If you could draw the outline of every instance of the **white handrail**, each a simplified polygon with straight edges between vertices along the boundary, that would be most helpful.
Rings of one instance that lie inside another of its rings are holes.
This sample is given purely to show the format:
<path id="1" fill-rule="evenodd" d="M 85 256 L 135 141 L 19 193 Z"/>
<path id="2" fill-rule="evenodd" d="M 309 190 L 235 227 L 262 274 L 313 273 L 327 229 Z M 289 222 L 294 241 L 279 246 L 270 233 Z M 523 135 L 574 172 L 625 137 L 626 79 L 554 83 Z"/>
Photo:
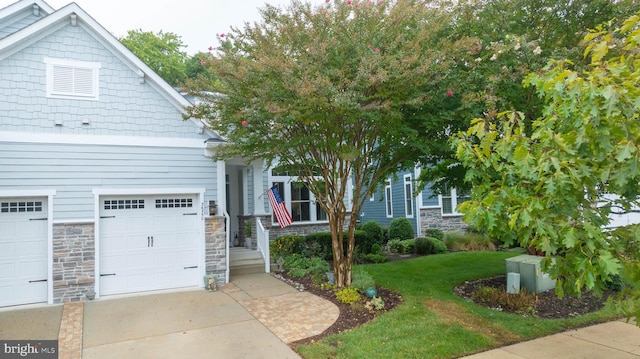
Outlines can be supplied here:
<path id="1" fill-rule="evenodd" d="M 269 230 L 266 230 L 262 224 L 260 218 L 256 216 L 257 240 L 257 247 L 260 252 L 261 253 L 265 263 L 265 272 L 270 274 L 270 260 L 269 237 Z"/>
<path id="2" fill-rule="evenodd" d="M 230 217 L 226 210 L 223 213 L 223 214 L 225 218 L 226 238 L 225 248 L 226 258 L 225 284 L 228 284 L 230 281 L 230 255 L 229 251 L 230 251 L 229 245 L 230 239 L 230 230 L 229 232 Z"/>

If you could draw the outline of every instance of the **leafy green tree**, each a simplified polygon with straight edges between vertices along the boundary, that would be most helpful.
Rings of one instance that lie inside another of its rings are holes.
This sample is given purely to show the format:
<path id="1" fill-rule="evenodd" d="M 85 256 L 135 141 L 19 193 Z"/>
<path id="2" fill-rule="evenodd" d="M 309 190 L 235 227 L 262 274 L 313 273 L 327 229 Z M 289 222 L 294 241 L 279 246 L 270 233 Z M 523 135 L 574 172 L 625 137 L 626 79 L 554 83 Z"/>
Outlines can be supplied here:
<path id="1" fill-rule="evenodd" d="M 467 169 L 467 179 L 473 186 L 472 199 L 461 206 L 466 221 L 509 244 L 517 243 L 526 248 L 532 247 L 546 254 L 545 264 L 552 277 L 557 279 L 557 293 L 579 295 L 584 288 L 598 293 L 618 274 L 630 285 L 637 306 L 626 308 L 638 317 L 640 309 L 640 226 L 634 225 L 609 229 L 612 214 L 638 210 L 640 190 L 640 124 L 638 116 L 640 108 L 640 51 L 640 17 L 636 15 L 625 21 L 623 26 L 615 29 L 610 24 L 599 26 L 585 37 L 588 45 L 584 53 L 589 65 L 577 72 L 570 61 L 552 61 L 542 72 L 528 75 L 525 84 L 534 88 L 545 103 L 541 116 L 527 130 L 522 112 L 505 112 L 494 118 L 475 119 L 466 133 L 460 133 L 456 138 L 457 156 Z"/>
<path id="2" fill-rule="evenodd" d="M 165 33 L 161 31 L 156 34 L 150 32 L 139 30 L 129 30 L 126 37 L 118 39 L 123 44 L 168 83 L 173 86 L 183 81 L 186 76 L 186 66 L 187 54 L 180 49 L 185 47 L 180 36 L 170 32 Z"/>
<path id="3" fill-rule="evenodd" d="M 465 169 L 460 166 L 455 154 L 447 144 L 449 135 L 468 128 L 468 119 L 486 115 L 494 116 L 500 111 L 517 109 L 524 113 L 524 120 L 528 125 L 541 114 L 542 101 L 533 88 L 525 88 L 520 84 L 528 73 L 538 71 L 552 58 L 566 58 L 571 60 L 579 67 L 583 65 L 581 40 L 586 30 L 614 18 L 624 19 L 639 9 L 640 3 L 630 0 L 615 1 L 605 0 L 469 0 L 457 2 L 451 9 L 453 20 L 440 33 L 443 40 L 435 45 L 449 52 L 448 58 L 454 59 L 456 66 L 451 66 L 447 74 L 434 82 L 434 86 L 449 88 L 456 94 L 441 106 L 433 102 L 415 109 L 417 116 L 430 119 L 432 127 L 425 137 L 429 139 L 429 149 L 421 159 L 424 168 L 420 179 L 424 183 L 431 183 L 434 189 L 441 192 L 446 188 L 469 189 L 469 184 L 464 182 Z M 461 52 L 455 44 L 468 44 L 468 53 Z"/>
<path id="4" fill-rule="evenodd" d="M 284 166 L 309 188 L 327 214 L 332 236 L 333 260 L 336 284 L 341 287 L 350 286 L 354 244 L 354 231 L 361 206 L 374 190 L 377 183 L 400 169 L 412 165 L 416 154 L 424 150 L 425 121 L 411 114 L 410 109 L 435 97 L 447 98 L 447 88 L 430 88 L 432 81 L 448 71 L 450 61 L 441 53 L 430 48 L 440 28 L 446 23 L 449 14 L 422 1 L 409 0 L 365 2 L 336 0 L 319 6 L 293 1 L 286 10 L 267 5 L 261 12 L 263 21 L 219 36 L 220 43 L 206 65 L 220 81 L 211 87 L 225 95 L 209 98 L 200 106 L 190 109 L 189 116 L 209 118 L 211 126 L 229 141 L 217 148 L 216 157 L 222 159 L 234 158 L 261 159 Z M 352 215 L 348 221 L 347 190 L 352 192 Z M 348 227 L 346 238 L 343 233 L 345 223 Z"/>

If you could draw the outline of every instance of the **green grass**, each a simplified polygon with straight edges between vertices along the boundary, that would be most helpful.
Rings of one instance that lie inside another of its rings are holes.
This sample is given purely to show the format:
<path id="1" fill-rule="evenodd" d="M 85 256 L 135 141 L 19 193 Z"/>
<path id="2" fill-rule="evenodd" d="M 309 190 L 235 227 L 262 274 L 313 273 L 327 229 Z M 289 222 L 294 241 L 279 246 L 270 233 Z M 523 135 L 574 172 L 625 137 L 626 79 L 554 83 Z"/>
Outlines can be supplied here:
<path id="1" fill-rule="evenodd" d="M 503 252 L 460 252 L 421 257 L 415 259 L 364 266 L 378 285 L 394 290 L 403 296 L 405 302 L 392 311 L 381 315 L 371 322 L 349 331 L 326 338 L 316 343 L 297 348 L 304 358 L 453 358 L 485 350 L 513 342 L 526 340 L 619 317 L 614 313 L 604 310 L 575 318 L 558 320 L 530 318 L 500 312 L 482 307 L 457 297 L 452 291 L 454 286 L 465 281 L 501 274 L 505 271 L 504 259 L 518 254 Z"/>

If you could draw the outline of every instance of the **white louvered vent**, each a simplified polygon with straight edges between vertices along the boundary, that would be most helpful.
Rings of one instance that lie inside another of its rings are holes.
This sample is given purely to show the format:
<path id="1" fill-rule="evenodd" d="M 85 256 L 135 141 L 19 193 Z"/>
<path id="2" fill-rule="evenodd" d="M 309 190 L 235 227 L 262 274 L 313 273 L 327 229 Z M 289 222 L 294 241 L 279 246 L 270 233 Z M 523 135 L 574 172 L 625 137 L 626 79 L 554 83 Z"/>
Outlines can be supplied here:
<path id="1" fill-rule="evenodd" d="M 59 59 L 45 58 L 45 62 L 47 65 L 47 96 L 57 98 L 74 98 L 94 100 L 98 100 L 99 90 L 99 75 L 100 63 L 72 61 Z"/>

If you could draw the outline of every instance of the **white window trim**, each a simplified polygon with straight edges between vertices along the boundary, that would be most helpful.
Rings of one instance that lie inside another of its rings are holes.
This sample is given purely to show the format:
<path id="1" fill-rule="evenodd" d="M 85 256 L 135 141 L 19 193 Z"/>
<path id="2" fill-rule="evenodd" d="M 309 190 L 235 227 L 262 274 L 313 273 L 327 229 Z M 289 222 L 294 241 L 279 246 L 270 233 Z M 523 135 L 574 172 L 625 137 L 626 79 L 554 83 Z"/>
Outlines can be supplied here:
<path id="1" fill-rule="evenodd" d="M 403 178 L 404 200 L 405 214 L 406 218 L 414 218 L 415 209 L 414 206 L 413 187 L 412 174 L 406 174 Z M 409 190 L 407 192 L 407 186 L 409 186 Z M 408 213 L 407 209 L 410 209 L 410 213 Z"/>
<path id="2" fill-rule="evenodd" d="M 452 188 L 450 192 L 451 200 L 452 212 L 450 213 L 446 213 L 443 211 L 444 205 L 443 207 L 443 202 L 442 195 L 439 195 L 438 198 L 442 216 L 444 217 L 451 216 L 459 216 L 464 215 L 461 213 L 456 211 L 457 205 L 458 205 L 457 200 L 457 192 L 455 188 Z"/>
<path id="3" fill-rule="evenodd" d="M 44 57 L 44 62 L 46 65 L 46 97 L 53 98 L 72 99 L 98 101 L 99 99 L 99 69 L 101 68 L 101 64 L 96 62 L 86 62 L 74 60 Z M 55 92 L 54 87 L 53 71 L 55 66 L 60 67 L 67 67 L 77 69 L 87 69 L 92 71 L 92 93 L 90 94 Z"/>
<path id="4" fill-rule="evenodd" d="M 386 182 L 384 193 L 385 199 L 385 209 L 386 217 L 389 218 L 393 218 L 393 192 L 390 179 L 389 178 Z"/>
<path id="5" fill-rule="evenodd" d="M 298 176 L 274 176 L 272 175 L 274 167 L 269 170 L 269 187 L 270 189 L 274 182 L 279 182 L 284 183 L 284 193 L 280 194 L 284 197 L 285 206 L 289 212 L 292 208 L 291 193 L 291 187 L 294 182 L 301 182 Z M 310 206 L 309 211 L 310 221 L 293 221 L 292 225 L 303 224 L 328 223 L 328 220 L 317 220 L 316 199 L 313 193 L 309 190 Z M 274 220 L 273 209 L 270 207 L 270 212 L 272 219 L 272 225 L 276 225 L 278 223 Z"/>

